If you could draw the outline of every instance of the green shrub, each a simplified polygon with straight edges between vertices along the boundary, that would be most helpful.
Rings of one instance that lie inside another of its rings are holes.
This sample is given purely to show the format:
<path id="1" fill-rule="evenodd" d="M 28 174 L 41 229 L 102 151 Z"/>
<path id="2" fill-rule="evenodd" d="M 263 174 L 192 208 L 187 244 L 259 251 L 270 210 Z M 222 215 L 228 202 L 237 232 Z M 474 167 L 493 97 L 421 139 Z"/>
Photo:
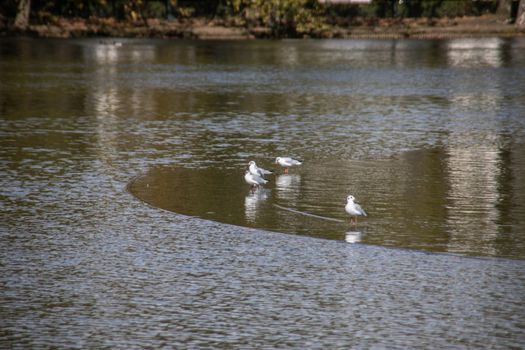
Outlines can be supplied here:
<path id="1" fill-rule="evenodd" d="M 228 12 L 234 15 L 239 15 L 243 16 L 247 23 L 255 24 L 268 27 L 275 35 L 284 36 L 299 36 L 313 31 L 322 30 L 324 25 L 324 18 L 321 7 L 316 0 L 227 0 Z"/>
<path id="2" fill-rule="evenodd" d="M 444 0 L 441 4 L 437 9 L 436 13 L 438 17 L 460 17 L 475 14 L 473 10 L 474 10 L 471 0 Z"/>

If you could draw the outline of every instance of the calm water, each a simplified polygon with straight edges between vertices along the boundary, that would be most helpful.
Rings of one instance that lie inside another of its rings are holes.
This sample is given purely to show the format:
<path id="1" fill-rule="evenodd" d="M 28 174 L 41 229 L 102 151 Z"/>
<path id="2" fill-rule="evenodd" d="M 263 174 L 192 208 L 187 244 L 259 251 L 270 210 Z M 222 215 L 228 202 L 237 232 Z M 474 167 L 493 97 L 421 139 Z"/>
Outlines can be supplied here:
<path id="1" fill-rule="evenodd" d="M 525 39 L 486 38 L 443 41 L 295 41 L 214 42 L 123 40 L 122 46 L 99 40 L 0 39 L 0 348 L 236 348 L 373 348 L 508 348 L 525 346 L 525 54 Z M 285 176 L 280 169 L 265 188 L 251 193 L 242 176 L 249 159 L 271 169 L 276 155 L 292 155 L 306 161 Z M 352 228 L 344 211 L 345 197 L 353 193 L 370 215 Z"/>

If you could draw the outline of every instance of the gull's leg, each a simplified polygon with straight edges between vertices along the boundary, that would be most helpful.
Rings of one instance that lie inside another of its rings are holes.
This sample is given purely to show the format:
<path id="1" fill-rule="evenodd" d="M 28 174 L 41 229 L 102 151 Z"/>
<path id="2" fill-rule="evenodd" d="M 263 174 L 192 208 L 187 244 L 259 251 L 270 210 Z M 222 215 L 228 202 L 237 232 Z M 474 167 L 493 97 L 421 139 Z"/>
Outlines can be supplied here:
<path id="1" fill-rule="evenodd" d="M 285 168 L 284 173 L 287 174 L 288 174 L 288 168 Z"/>

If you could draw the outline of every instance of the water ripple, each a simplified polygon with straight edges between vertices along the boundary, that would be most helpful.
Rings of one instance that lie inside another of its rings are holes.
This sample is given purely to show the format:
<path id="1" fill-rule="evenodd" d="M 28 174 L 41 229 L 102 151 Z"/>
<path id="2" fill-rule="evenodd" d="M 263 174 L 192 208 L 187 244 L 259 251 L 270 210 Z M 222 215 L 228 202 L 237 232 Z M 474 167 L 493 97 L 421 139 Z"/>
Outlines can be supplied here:
<path id="1" fill-rule="evenodd" d="M 0 42 L 0 273 L 0 347 L 5 348 L 375 348 L 486 348 L 503 349 L 523 347 L 524 280 L 524 175 L 524 43 L 522 39 L 481 39 L 462 41 L 295 41 L 211 42 L 128 40 L 119 49 L 98 40 L 45 40 L 2 38 Z M 274 156 L 283 154 L 305 158 L 305 165 L 288 176 L 277 175 L 264 192 L 250 195 L 241 172 L 251 158 L 271 169 Z M 346 193 L 353 192 L 371 215 L 356 228 L 276 210 L 271 203 L 322 216 L 348 220 L 342 208 Z M 183 206 L 172 212 L 145 205 L 125 190 L 129 180 L 139 174 L 144 194 L 154 194 L 157 207 Z M 203 211 L 207 197 L 234 186 L 212 210 Z M 172 186 L 178 186 L 190 201 L 174 201 Z M 238 213 L 249 223 L 240 227 L 232 213 Z M 274 221 L 275 227 L 253 226 Z M 176 183 L 186 174 L 189 182 Z M 209 175 L 218 185 L 210 188 Z M 466 258 L 464 254 L 486 257 Z"/>

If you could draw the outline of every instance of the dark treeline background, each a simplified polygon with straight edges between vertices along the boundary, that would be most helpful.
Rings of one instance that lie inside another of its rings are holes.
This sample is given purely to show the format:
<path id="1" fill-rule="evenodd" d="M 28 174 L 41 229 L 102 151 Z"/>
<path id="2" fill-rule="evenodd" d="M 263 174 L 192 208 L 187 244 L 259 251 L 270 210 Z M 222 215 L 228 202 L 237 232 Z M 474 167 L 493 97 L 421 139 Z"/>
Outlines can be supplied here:
<path id="1" fill-rule="evenodd" d="M 140 17 L 152 18 L 191 17 L 197 16 L 216 17 L 237 16 L 245 18 L 270 16 L 272 11 L 274 16 L 301 13 L 311 16 L 340 16 L 385 17 L 433 17 L 479 15 L 485 13 L 492 13 L 496 11 L 501 0 L 373 0 L 371 4 L 332 3 L 328 2 L 322 3 L 316 0 L 130 0 L 63 0 L 59 1 L 41 0 L 30 0 L 31 20 L 44 20 L 51 16 L 88 18 L 92 16 L 103 17 L 113 17 L 120 20 L 133 19 Z M 20 0 L 5 0 L 0 8 L 6 17 L 15 18 L 19 5 Z"/>
<path id="2" fill-rule="evenodd" d="M 370 21 L 385 18 L 412 18 L 425 17 L 429 18 L 471 16 L 500 12 L 509 19 L 515 18 L 520 0 L 373 0 L 370 4 L 332 3 L 328 0 L 324 1 L 312 0 L 127 0 L 63 0 L 59 1 L 43 0 L 4 0 L 0 5 L 0 18 L 6 26 L 13 26 L 23 28 L 29 23 L 36 24 L 51 24 L 59 18 L 110 18 L 120 21 L 144 21 L 152 18 L 174 20 L 197 18 L 230 19 L 230 24 L 242 26 L 262 26 L 289 33 L 322 27 L 327 24 L 348 24 L 355 17 Z"/>

